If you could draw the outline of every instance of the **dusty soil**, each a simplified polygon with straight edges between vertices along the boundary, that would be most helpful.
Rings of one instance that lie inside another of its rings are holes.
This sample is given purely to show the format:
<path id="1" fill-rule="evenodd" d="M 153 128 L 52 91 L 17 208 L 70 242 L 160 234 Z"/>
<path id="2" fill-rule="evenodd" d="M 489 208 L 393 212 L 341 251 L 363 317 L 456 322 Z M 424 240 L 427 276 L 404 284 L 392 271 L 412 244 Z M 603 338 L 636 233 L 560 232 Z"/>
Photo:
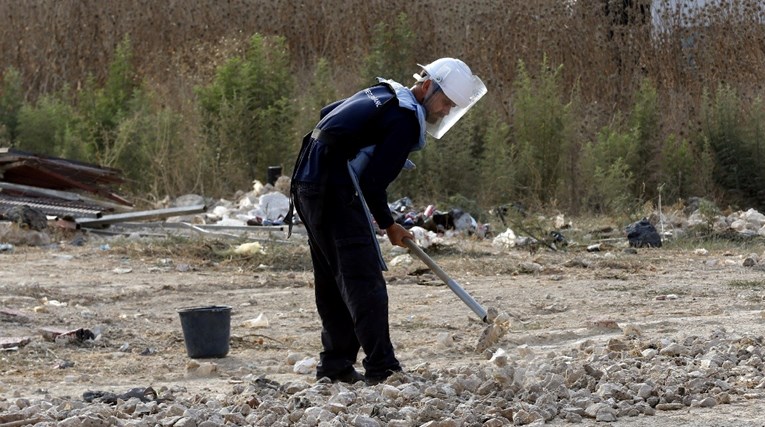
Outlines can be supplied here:
<path id="1" fill-rule="evenodd" d="M 282 381 L 299 378 L 312 381 L 313 374 L 299 375 L 288 362 L 289 353 L 318 357 L 320 323 L 314 308 L 310 273 L 300 261 L 293 272 L 288 266 L 257 266 L 257 260 L 231 262 L 207 261 L 179 248 L 171 251 L 147 238 L 126 244 L 91 237 L 82 247 L 62 243 L 48 248 L 16 247 L 14 251 L 0 253 L 0 308 L 19 310 L 28 318 L 0 316 L 0 337 L 30 337 L 32 342 L 20 348 L 0 352 L 0 400 L 48 395 L 77 397 L 89 389 L 122 393 L 132 387 L 185 388 L 190 393 L 226 393 L 251 375 Z M 430 251 L 432 257 L 479 302 L 506 312 L 512 317 L 511 331 L 491 349 L 504 348 L 512 358 L 544 357 L 548 353 L 576 347 L 586 340 L 601 342 L 624 336 L 622 330 L 629 324 L 639 329 L 644 337 L 682 339 L 689 336 L 708 336 L 720 328 L 737 335 L 763 336 L 765 275 L 762 268 L 742 266 L 744 258 L 754 252 L 762 258 L 765 245 L 759 243 L 719 245 L 703 255 L 688 247 L 666 245 L 664 249 L 639 249 L 636 254 L 624 253 L 620 244 L 604 252 L 587 252 L 584 245 L 559 252 L 495 249 L 489 240 L 455 239 L 452 247 Z M 474 352 L 474 345 L 485 325 L 416 259 L 411 264 L 392 267 L 388 273 L 392 337 L 400 360 L 408 370 L 426 362 L 436 369 L 485 363 L 487 355 Z M 224 304 L 232 307 L 231 350 L 226 358 L 203 360 L 217 364 L 217 373 L 198 377 L 190 373 L 177 308 Z M 620 418 L 615 424 L 626 426 L 673 425 L 765 425 L 765 415 L 761 413 L 763 390 L 753 390 L 745 396 L 735 395 L 730 405 L 659 412 L 653 417 Z M 44 326 L 68 329 L 86 328 L 100 335 L 96 341 L 80 344 L 45 341 L 40 331 Z M 242 324 L 262 314 L 270 321 L 267 327 L 254 329 Z M 305 244 L 290 248 L 306 261 Z M 401 253 L 383 245 L 389 260 Z M 610 321 L 616 322 L 620 328 L 608 327 Z"/>

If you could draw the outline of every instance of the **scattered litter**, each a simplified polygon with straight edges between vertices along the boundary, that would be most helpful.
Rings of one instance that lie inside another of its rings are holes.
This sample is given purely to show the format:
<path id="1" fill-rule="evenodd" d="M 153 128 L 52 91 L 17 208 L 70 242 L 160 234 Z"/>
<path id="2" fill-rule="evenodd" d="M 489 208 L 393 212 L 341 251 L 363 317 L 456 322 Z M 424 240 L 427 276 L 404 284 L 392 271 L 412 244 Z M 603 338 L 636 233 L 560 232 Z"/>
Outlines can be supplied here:
<path id="1" fill-rule="evenodd" d="M 506 249 L 515 247 L 516 243 L 516 236 L 513 230 L 507 228 L 506 230 L 495 237 L 492 242 L 492 245 L 496 247 L 501 247 Z"/>
<path id="2" fill-rule="evenodd" d="M 93 340 L 97 337 L 93 332 L 88 329 L 82 328 L 70 330 L 49 327 L 39 329 L 43 338 L 48 341 L 70 343 L 81 343 L 87 340 Z"/>
<path id="3" fill-rule="evenodd" d="M 389 264 L 392 266 L 397 266 L 401 265 L 404 266 L 411 265 L 414 261 L 412 257 L 408 254 L 403 254 L 395 257 L 391 260 Z"/>
<path id="4" fill-rule="evenodd" d="M 667 300 L 676 300 L 679 298 L 678 295 L 674 294 L 668 294 L 664 295 L 660 295 L 655 298 L 655 299 L 660 301 Z"/>
<path id="5" fill-rule="evenodd" d="M 293 372 L 299 374 L 308 374 L 312 373 L 317 365 L 317 361 L 314 357 L 309 357 L 295 363 L 293 368 Z"/>
<path id="6" fill-rule="evenodd" d="M 662 245 L 661 237 L 651 222 L 646 218 L 645 218 L 626 227 L 627 238 L 631 247 L 649 247 L 660 248 Z"/>
<path id="7" fill-rule="evenodd" d="M 442 242 L 442 238 L 441 240 L 436 233 L 430 231 L 418 226 L 414 226 L 408 230 L 413 234 L 415 238 L 415 243 L 422 248 L 427 248 L 435 244 Z"/>
<path id="8" fill-rule="evenodd" d="M 0 337 L 0 348 L 4 351 L 13 351 L 25 346 L 31 342 L 31 337 Z"/>
<path id="9" fill-rule="evenodd" d="M 127 274 L 132 272 L 132 268 L 128 268 L 118 267 L 112 270 L 113 273 L 118 274 Z"/>
<path id="10" fill-rule="evenodd" d="M 269 326 L 269 321 L 267 317 L 261 312 L 256 318 L 245 320 L 242 324 L 242 326 L 250 328 L 265 328 Z"/>
<path id="11" fill-rule="evenodd" d="M 1 245 L 0 243 L 0 252 L 13 252 L 14 250 L 14 245 L 6 243 L 2 243 Z"/>
<path id="12" fill-rule="evenodd" d="M 241 255 L 246 255 L 265 254 L 265 250 L 259 242 L 252 242 L 246 243 L 240 245 L 234 249 L 234 253 Z"/>
<path id="13" fill-rule="evenodd" d="M 70 368 L 75 366 L 75 362 L 68 360 L 61 360 L 63 361 L 59 361 L 59 362 L 56 366 L 57 369 L 65 369 Z"/>
<path id="14" fill-rule="evenodd" d="M 44 297 L 43 300 L 43 304 L 45 305 L 59 307 L 64 307 L 68 305 L 68 303 L 59 301 L 54 299 L 48 300 L 48 299 Z"/>

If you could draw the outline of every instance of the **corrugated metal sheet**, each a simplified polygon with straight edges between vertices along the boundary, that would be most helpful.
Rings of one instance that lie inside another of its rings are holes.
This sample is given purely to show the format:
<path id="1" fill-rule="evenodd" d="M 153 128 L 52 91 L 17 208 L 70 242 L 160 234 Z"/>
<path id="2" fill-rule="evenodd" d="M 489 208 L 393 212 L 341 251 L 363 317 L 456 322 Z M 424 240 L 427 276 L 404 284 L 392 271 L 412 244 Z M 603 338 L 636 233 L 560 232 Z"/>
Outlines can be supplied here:
<path id="1" fill-rule="evenodd" d="M 25 197 L 13 196 L 0 193 L 0 209 L 5 209 L 17 206 L 25 205 L 35 209 L 47 215 L 63 217 L 84 218 L 100 218 L 107 209 L 99 206 L 83 202 L 69 201 L 48 197 Z"/>

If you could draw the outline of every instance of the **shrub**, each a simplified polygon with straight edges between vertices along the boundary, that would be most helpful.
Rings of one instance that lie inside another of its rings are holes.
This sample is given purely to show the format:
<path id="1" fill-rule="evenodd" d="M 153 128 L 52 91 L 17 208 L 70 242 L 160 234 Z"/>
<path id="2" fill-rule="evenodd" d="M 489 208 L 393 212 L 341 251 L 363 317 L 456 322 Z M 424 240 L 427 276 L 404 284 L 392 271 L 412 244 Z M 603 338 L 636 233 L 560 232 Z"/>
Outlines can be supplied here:
<path id="1" fill-rule="evenodd" d="M 634 177 L 629 165 L 635 156 L 637 141 L 637 134 L 633 131 L 620 131 L 620 121 L 618 116 L 609 126 L 601 130 L 595 142 L 586 144 L 583 151 L 581 183 L 585 189 L 584 195 L 588 208 L 599 213 L 614 213 L 627 214 L 638 204 L 636 199 L 630 190 L 634 183 Z"/>
<path id="2" fill-rule="evenodd" d="M 156 107 L 148 103 L 141 108 L 135 109 L 130 116 L 121 121 L 117 130 L 115 145 L 120 150 L 115 153 L 117 165 L 121 165 L 126 178 L 132 182 L 131 190 L 137 194 L 155 197 L 164 194 L 175 194 L 184 187 L 184 181 L 190 184 L 196 182 L 199 168 L 187 166 L 199 162 L 199 156 L 189 156 L 179 135 L 180 117 L 169 108 Z"/>
<path id="3" fill-rule="evenodd" d="M 407 13 L 401 12 L 397 17 L 395 24 L 392 28 L 384 22 L 380 22 L 375 26 L 372 39 L 373 43 L 368 54 L 365 58 L 361 73 L 362 81 L 361 86 L 365 87 L 376 82 L 376 77 L 382 77 L 394 80 L 405 85 L 410 81 L 413 71 L 413 67 L 416 63 L 414 49 L 417 35 L 412 31 Z"/>
<path id="4" fill-rule="evenodd" d="M 89 160 L 102 165 L 117 167 L 116 161 L 124 147 L 117 146 L 117 128 L 120 122 L 127 116 L 131 114 L 131 110 L 135 105 L 143 102 L 139 88 L 139 84 L 131 63 L 132 55 L 130 38 L 126 36 L 118 46 L 109 68 L 109 72 L 103 86 L 99 86 L 93 77 L 88 78 L 83 89 L 78 96 L 77 109 L 79 114 L 79 118 L 76 129 L 77 134 L 76 138 L 72 143 L 86 146 Z"/>
<path id="5" fill-rule="evenodd" d="M 662 192 L 667 202 L 672 202 L 679 199 L 686 198 L 694 194 L 694 186 L 703 179 L 703 170 L 700 170 L 700 162 L 698 162 L 696 153 L 694 153 L 692 145 L 685 139 L 678 138 L 674 135 L 670 135 L 664 142 L 661 158 L 662 164 L 660 169 L 661 173 L 658 179 L 663 183 Z"/>
<path id="6" fill-rule="evenodd" d="M 292 131 L 293 113 L 291 96 L 294 84 L 290 72 L 286 45 L 282 37 L 266 37 L 256 34 L 251 37 L 248 49 L 244 56 L 232 58 L 219 67 L 212 83 L 198 89 L 199 102 L 203 119 L 204 136 L 211 161 L 208 166 L 210 178 L 215 181 L 214 188 L 221 190 L 230 190 L 249 187 L 249 183 L 255 178 L 265 182 L 268 166 L 285 164 L 293 159 L 294 136 Z"/>
<path id="7" fill-rule="evenodd" d="M 496 206 L 516 199 L 519 195 L 517 189 L 518 185 L 516 177 L 517 171 L 517 157 L 516 146 L 512 144 L 510 124 L 496 115 L 492 115 L 487 126 L 483 141 L 484 151 L 480 161 L 480 201 L 485 206 Z"/>
<path id="8" fill-rule="evenodd" d="M 635 137 L 634 155 L 628 159 L 628 165 L 635 178 L 631 191 L 635 196 L 640 196 L 645 200 L 650 200 L 656 198 L 658 190 L 659 167 L 662 145 L 659 139 L 661 128 L 656 88 L 650 79 L 644 77 L 640 87 L 635 94 L 635 99 L 629 119 L 629 126 Z"/>
<path id="9" fill-rule="evenodd" d="M 15 145 L 18 130 L 18 117 L 24 101 L 21 77 L 19 71 L 12 67 L 8 67 L 5 71 L 0 82 L 0 144 Z"/>
<path id="10" fill-rule="evenodd" d="M 713 176 L 716 184 L 725 192 L 726 201 L 735 206 L 753 206 L 760 209 L 765 208 L 765 170 L 761 167 L 764 158 L 765 147 L 760 128 L 763 114 L 762 104 L 758 101 L 753 103 L 748 114 L 736 91 L 729 86 L 724 84 L 719 86 L 713 97 L 705 91 L 702 115 L 703 117 L 702 138 L 707 141 L 715 157 Z"/>
<path id="11" fill-rule="evenodd" d="M 562 66 L 550 67 L 545 57 L 540 66 L 540 71 L 536 79 L 532 79 L 523 62 L 519 62 L 515 84 L 513 134 L 517 148 L 518 158 L 516 163 L 518 183 L 526 194 L 530 205 L 542 206 L 556 199 L 561 182 L 567 148 L 571 139 L 567 133 L 570 119 L 569 106 L 562 100 L 560 82 Z"/>
<path id="12" fill-rule="evenodd" d="M 296 136 L 293 143 L 294 153 L 298 152 L 302 140 L 302 136 L 311 131 L 319 119 L 319 113 L 322 108 L 330 103 L 340 99 L 333 77 L 333 71 L 331 65 L 328 60 L 324 58 L 320 58 L 315 65 L 309 86 L 309 90 L 303 92 L 298 101 L 300 106 L 295 121 Z M 286 166 L 292 167 L 294 163 L 291 163 Z"/>
<path id="13" fill-rule="evenodd" d="M 83 150 L 76 150 L 67 142 L 70 137 L 70 133 L 74 117 L 74 108 L 63 96 L 47 95 L 42 97 L 35 104 L 24 104 L 19 114 L 18 137 L 18 147 L 24 150 L 36 153 L 64 157 L 83 158 L 84 154 Z"/>

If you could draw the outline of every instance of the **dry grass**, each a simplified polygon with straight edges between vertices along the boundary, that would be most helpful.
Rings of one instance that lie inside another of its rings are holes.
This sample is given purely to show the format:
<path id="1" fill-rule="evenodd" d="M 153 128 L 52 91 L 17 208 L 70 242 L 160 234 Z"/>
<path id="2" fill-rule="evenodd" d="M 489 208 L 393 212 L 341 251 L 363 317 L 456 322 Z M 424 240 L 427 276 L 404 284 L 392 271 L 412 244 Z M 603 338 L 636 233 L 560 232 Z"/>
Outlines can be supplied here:
<path id="1" fill-rule="evenodd" d="M 304 76 L 311 72 L 319 57 L 327 57 L 337 70 L 339 87 L 352 87 L 377 22 L 393 23 L 400 11 L 413 18 L 419 46 L 411 65 L 445 55 L 462 57 L 488 82 L 491 101 L 511 114 L 511 88 L 518 60 L 537 65 L 546 54 L 551 65 L 564 64 L 565 88 L 579 83 L 584 100 L 606 113 L 629 104 L 629 98 L 645 76 L 653 78 L 659 88 L 669 124 L 678 130 L 693 127 L 700 91 L 724 80 L 745 93 L 758 94 L 764 79 L 765 29 L 757 20 L 764 8 L 757 0 L 722 2 L 738 5 L 727 14 L 714 6 L 695 16 L 687 6 L 674 10 L 659 6 L 667 1 L 638 0 L 625 10 L 613 5 L 623 2 L 539 0 L 527 2 L 500 2 L 488 0 L 426 0 L 414 2 L 399 0 L 349 0 L 333 2 L 298 2 L 290 0 L 226 0 L 165 1 L 139 0 L 30 0 L 0 2 L 0 63 L 21 69 L 31 94 L 50 91 L 66 83 L 79 87 L 89 73 L 103 79 L 115 48 L 127 33 L 133 41 L 138 72 L 155 86 L 171 92 L 163 99 L 181 106 L 193 84 L 209 79 L 216 65 L 256 32 L 286 36 L 296 74 Z M 662 18 L 660 27 L 651 24 L 650 3 Z"/>

